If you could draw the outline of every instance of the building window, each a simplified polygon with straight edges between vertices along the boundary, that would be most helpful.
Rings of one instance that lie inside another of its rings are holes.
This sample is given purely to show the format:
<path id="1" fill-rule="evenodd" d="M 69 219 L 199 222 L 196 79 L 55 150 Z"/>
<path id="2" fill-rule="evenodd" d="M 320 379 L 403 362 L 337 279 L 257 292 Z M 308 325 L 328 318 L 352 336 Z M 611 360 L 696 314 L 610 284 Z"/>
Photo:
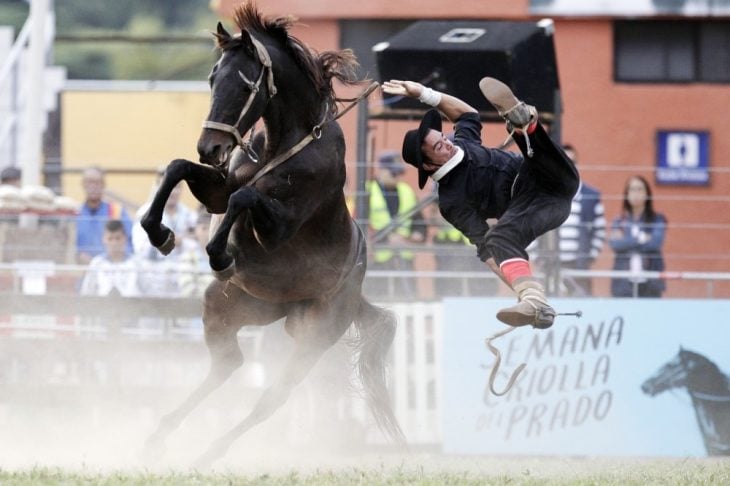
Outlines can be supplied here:
<path id="1" fill-rule="evenodd" d="M 716 21 L 619 21 L 614 23 L 615 80 L 619 82 L 662 82 L 666 83 L 679 82 L 709 82 L 726 83 L 730 82 L 730 22 Z"/>

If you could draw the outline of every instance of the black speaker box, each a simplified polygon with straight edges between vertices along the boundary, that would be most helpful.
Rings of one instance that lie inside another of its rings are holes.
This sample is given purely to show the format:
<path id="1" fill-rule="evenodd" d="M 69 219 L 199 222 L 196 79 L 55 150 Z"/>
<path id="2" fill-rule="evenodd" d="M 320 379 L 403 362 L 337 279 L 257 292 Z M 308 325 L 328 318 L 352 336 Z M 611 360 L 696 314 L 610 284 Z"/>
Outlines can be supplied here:
<path id="1" fill-rule="evenodd" d="M 422 21 L 416 22 L 389 39 L 373 47 L 380 81 L 395 79 L 418 81 L 425 85 L 457 97 L 470 104 L 483 114 L 496 114 L 494 108 L 486 101 L 478 87 L 479 80 L 486 76 L 497 78 L 510 86 L 518 97 L 529 104 L 535 105 L 542 114 L 556 114 L 560 104 L 558 96 L 559 86 L 553 35 L 553 23 L 549 19 L 537 22 L 493 21 Z M 385 95 L 382 115 L 425 111 L 428 107 L 413 99 Z"/>

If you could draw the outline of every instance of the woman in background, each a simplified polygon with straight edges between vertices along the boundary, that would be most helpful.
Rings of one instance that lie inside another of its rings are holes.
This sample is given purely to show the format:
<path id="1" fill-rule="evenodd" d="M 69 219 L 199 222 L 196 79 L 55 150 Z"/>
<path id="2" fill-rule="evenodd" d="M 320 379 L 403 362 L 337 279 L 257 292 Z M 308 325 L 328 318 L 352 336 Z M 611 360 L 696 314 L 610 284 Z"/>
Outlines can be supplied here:
<path id="1" fill-rule="evenodd" d="M 613 221 L 609 243 L 615 254 L 613 270 L 628 270 L 637 274 L 636 277 L 612 279 L 611 288 L 613 297 L 660 297 L 665 289 L 665 282 L 661 279 L 647 279 L 639 275 L 641 271 L 664 271 L 665 267 L 662 252 L 666 228 L 666 219 L 662 214 L 656 213 L 653 207 L 651 188 L 645 178 L 638 176 L 632 176 L 627 181 L 624 191 L 622 214 Z"/>

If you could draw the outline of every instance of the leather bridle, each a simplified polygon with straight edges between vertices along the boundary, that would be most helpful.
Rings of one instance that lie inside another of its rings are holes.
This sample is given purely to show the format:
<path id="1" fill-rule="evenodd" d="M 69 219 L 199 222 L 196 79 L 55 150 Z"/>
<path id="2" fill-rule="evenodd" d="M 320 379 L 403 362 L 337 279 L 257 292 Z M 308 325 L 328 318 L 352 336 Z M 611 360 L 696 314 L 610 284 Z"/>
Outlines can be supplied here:
<path id="1" fill-rule="evenodd" d="M 231 125 L 225 123 L 206 120 L 202 123 L 203 128 L 211 129 L 225 132 L 233 136 L 237 143 L 253 162 L 258 162 L 258 157 L 252 147 L 253 131 L 248 141 L 244 142 L 238 126 L 253 103 L 259 91 L 265 72 L 267 73 L 267 86 L 270 100 L 277 92 L 274 81 L 271 58 L 265 46 L 253 36 L 249 34 L 259 60 L 262 65 L 262 69 L 255 83 L 250 80 L 240 71 L 238 73 L 241 78 L 248 86 L 251 92 L 235 124 Z M 295 145 L 271 160 L 248 181 L 246 185 L 251 185 L 266 174 L 299 152 L 310 143 L 321 138 L 323 125 L 328 121 L 333 121 L 337 120 L 370 94 L 380 85 L 376 82 L 372 82 L 358 97 L 352 100 L 346 100 L 352 102 L 345 109 L 336 113 L 333 117 L 328 119 L 329 115 L 328 103 L 325 104 L 321 121 L 313 127 L 311 131 Z"/>
<path id="2" fill-rule="evenodd" d="M 255 49 L 256 55 L 262 67 L 257 80 L 254 82 L 247 78 L 245 74 L 240 71 L 237 72 L 241 78 L 251 91 L 245 103 L 237 120 L 233 125 L 209 120 L 205 120 L 202 124 L 203 128 L 216 130 L 225 132 L 233 136 L 237 144 L 243 150 L 255 156 L 250 146 L 251 140 L 244 142 L 239 127 L 240 124 L 258 95 L 263 78 L 265 73 L 267 73 L 267 87 L 269 99 L 276 95 L 277 91 L 274 80 L 271 58 L 265 46 L 249 33 L 249 37 Z"/>

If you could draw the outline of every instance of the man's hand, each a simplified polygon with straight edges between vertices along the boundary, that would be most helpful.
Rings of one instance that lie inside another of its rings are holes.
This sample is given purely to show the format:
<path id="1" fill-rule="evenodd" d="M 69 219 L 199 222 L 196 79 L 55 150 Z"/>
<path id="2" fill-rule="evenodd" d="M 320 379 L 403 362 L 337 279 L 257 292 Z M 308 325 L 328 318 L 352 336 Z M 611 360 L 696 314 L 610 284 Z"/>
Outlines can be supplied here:
<path id="1" fill-rule="evenodd" d="M 477 112 L 477 110 L 458 98 L 433 90 L 426 91 L 426 95 L 430 92 L 431 96 L 427 96 L 425 100 L 420 98 L 426 87 L 420 83 L 412 81 L 391 80 L 383 83 L 381 88 L 385 93 L 393 95 L 415 98 L 426 104 L 438 109 L 452 122 L 456 122 L 459 117 L 464 113 Z"/>
<path id="2" fill-rule="evenodd" d="M 423 84 L 411 81 L 391 80 L 383 83 L 381 87 L 384 92 L 391 95 L 404 96 L 414 98 L 418 98 L 421 94 L 424 88 Z"/>

